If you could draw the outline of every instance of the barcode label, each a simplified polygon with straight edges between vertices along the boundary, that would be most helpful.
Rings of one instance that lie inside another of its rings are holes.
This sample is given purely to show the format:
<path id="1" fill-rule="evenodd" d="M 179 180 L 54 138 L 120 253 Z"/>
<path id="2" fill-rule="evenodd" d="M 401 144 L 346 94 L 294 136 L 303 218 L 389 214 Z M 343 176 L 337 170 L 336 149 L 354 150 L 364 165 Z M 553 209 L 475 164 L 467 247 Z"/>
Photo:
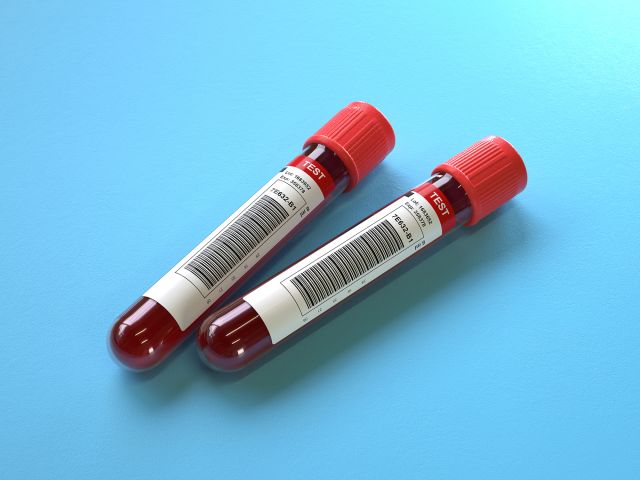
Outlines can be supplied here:
<path id="1" fill-rule="evenodd" d="M 211 289 L 244 259 L 289 217 L 289 212 L 272 197 L 265 195 L 260 198 L 233 223 L 183 267 L 197 277 L 207 289 Z"/>
<path id="2" fill-rule="evenodd" d="M 382 275 L 442 235 L 442 226 L 433 205 L 418 193 L 413 192 L 392 203 L 246 295 L 243 299 L 253 307 L 267 326 L 272 342 L 278 342 Z"/>
<path id="3" fill-rule="evenodd" d="M 361 234 L 312 266 L 289 280 L 302 296 L 308 310 L 312 308 L 339 290 L 343 288 L 400 251 L 405 246 L 402 239 L 396 230 L 388 220 L 384 220 L 377 225 Z"/>
<path id="4" fill-rule="evenodd" d="M 324 198 L 323 191 L 314 178 L 305 172 L 304 168 L 315 163 L 302 155 L 296 165 L 287 166 L 253 196 L 147 291 L 144 296 L 153 299 L 169 311 L 182 330 L 186 330 L 209 306 L 214 305 L 268 254 L 309 215 L 321 204 Z M 333 184 L 325 186 L 330 193 Z"/>

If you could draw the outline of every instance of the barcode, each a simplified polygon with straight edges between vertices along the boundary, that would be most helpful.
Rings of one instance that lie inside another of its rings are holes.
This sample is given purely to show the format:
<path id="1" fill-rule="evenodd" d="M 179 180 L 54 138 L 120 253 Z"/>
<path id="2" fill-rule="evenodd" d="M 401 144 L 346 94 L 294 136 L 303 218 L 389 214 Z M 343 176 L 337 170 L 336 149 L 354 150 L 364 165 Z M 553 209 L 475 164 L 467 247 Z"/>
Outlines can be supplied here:
<path id="1" fill-rule="evenodd" d="M 207 289 L 211 288 L 246 258 L 251 252 L 255 248 L 285 221 L 289 216 L 288 211 L 270 196 L 264 195 L 249 207 L 237 220 L 232 223 L 183 267 L 193 274 L 204 284 Z"/>
<path id="2" fill-rule="evenodd" d="M 403 249 L 404 244 L 399 234 L 388 220 L 384 220 L 372 228 L 359 235 L 324 258 L 311 267 L 295 276 L 290 280 L 303 298 L 309 309 L 313 307 Z"/>

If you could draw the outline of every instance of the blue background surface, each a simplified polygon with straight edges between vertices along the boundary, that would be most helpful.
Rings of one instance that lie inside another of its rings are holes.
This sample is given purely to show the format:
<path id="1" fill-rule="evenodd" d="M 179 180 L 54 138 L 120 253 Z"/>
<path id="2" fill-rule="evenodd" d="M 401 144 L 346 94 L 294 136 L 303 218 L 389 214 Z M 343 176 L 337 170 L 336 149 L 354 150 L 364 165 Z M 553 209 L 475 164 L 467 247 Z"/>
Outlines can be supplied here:
<path id="1" fill-rule="evenodd" d="M 459 2 L 323 2 L 314 6 L 295 1 L 216 5 L 212 2 L 37 2 L 4 0 L 0 6 L 0 135 L 2 295 L 0 450 L 2 478 L 382 478 L 637 478 L 640 474 L 640 267 L 639 242 L 640 8 L 638 2 L 521 1 Z M 529 188 L 514 201 L 473 230 L 460 231 L 439 248 L 370 291 L 266 363 L 244 375 L 223 376 L 206 370 L 190 342 L 163 368 L 140 376 L 120 369 L 108 355 L 105 338 L 115 317 L 300 150 L 304 139 L 351 100 L 367 100 L 386 113 L 397 133 L 397 146 L 382 166 L 355 190 L 334 204 L 253 282 L 275 272 L 425 178 L 434 165 L 488 134 L 503 135 L 519 149 L 529 169 Z"/>

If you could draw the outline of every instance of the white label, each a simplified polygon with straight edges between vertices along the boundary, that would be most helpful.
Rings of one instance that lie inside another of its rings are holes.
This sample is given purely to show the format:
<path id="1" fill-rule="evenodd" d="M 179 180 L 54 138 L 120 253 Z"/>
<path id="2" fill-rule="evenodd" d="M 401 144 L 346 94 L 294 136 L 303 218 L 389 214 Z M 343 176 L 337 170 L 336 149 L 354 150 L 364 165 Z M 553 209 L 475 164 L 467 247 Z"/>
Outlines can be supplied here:
<path id="1" fill-rule="evenodd" d="M 186 330 L 207 308 L 217 300 L 290 232 L 313 210 L 324 200 L 323 193 L 312 177 L 297 167 L 288 166 L 278 174 L 146 292 L 144 296 L 152 299 L 168 310 L 182 330 Z"/>
<path id="2" fill-rule="evenodd" d="M 438 216 L 430 203 L 417 193 L 411 192 L 389 205 L 243 297 L 258 313 L 266 325 L 273 343 L 278 342 L 351 295 L 442 235 L 442 227 Z"/>

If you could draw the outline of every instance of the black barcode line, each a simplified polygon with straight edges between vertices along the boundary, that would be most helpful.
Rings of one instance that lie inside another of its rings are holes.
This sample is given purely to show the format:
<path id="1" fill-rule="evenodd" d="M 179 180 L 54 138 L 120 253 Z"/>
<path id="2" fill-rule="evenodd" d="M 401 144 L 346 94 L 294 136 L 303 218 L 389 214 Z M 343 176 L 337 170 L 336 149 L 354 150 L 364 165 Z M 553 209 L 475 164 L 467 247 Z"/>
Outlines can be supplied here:
<path id="1" fill-rule="evenodd" d="M 302 297 L 309 310 L 392 256 L 404 248 L 404 242 L 396 230 L 388 220 L 384 220 L 378 224 L 362 233 L 319 261 L 309 268 L 292 277 L 290 281 Z"/>
<path id="2" fill-rule="evenodd" d="M 255 202 L 241 215 L 187 263 L 184 268 L 198 278 L 205 287 L 209 290 L 239 264 L 263 241 L 289 217 L 288 211 L 274 199 L 268 195 L 264 195 Z"/>

